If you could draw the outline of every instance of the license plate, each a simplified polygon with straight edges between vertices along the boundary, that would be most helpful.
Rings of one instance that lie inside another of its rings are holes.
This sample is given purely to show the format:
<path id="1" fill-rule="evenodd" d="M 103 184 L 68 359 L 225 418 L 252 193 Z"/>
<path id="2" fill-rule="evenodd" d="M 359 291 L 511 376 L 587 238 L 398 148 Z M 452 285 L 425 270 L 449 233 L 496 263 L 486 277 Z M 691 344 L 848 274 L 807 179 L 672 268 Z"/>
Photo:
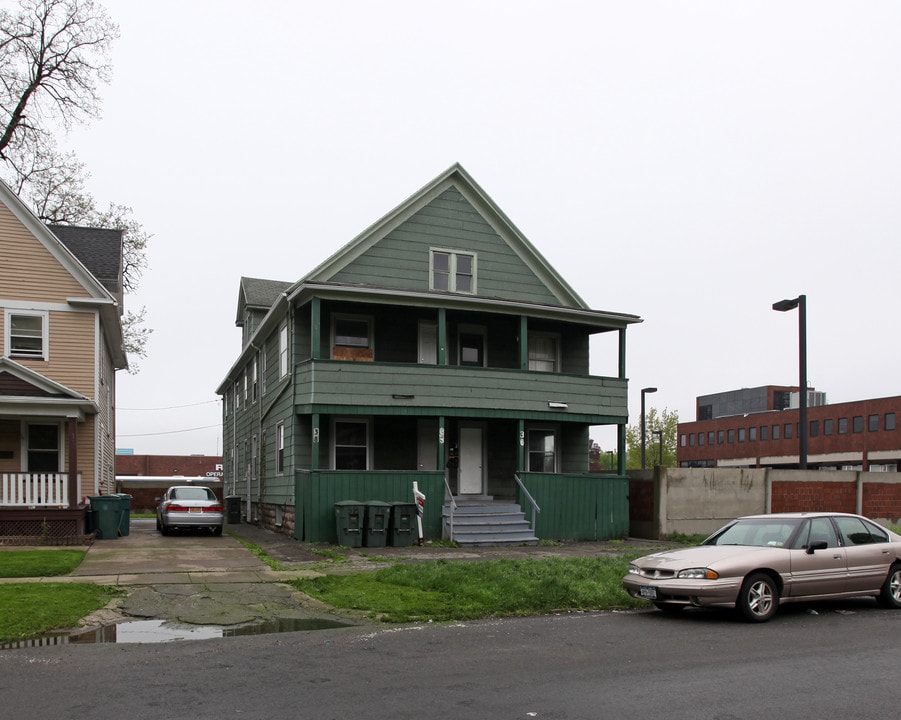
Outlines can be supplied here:
<path id="1" fill-rule="evenodd" d="M 198 507 L 191 507 L 193 508 L 189 508 L 189 513 L 200 513 L 202 512 L 202 508 Z"/>
<path id="2" fill-rule="evenodd" d="M 640 586 L 640 597 L 651 600 L 656 600 L 658 596 L 657 589 L 655 586 Z"/>

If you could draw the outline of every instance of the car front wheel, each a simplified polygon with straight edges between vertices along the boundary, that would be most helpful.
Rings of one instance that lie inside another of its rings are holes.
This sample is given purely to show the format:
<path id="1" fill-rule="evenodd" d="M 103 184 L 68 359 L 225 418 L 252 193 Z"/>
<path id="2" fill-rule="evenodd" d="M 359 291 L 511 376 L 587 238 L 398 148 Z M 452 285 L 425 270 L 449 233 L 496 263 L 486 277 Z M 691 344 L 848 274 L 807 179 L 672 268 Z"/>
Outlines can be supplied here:
<path id="1" fill-rule="evenodd" d="M 896 563 L 890 569 L 881 589 L 878 599 L 879 603 L 885 607 L 892 608 L 901 608 L 901 563 Z"/>
<path id="2" fill-rule="evenodd" d="M 768 575 L 764 573 L 758 573 L 748 576 L 743 582 L 737 603 L 737 609 L 746 620 L 753 622 L 765 622 L 772 618 L 777 609 L 779 601 L 779 592 L 775 581 Z"/>

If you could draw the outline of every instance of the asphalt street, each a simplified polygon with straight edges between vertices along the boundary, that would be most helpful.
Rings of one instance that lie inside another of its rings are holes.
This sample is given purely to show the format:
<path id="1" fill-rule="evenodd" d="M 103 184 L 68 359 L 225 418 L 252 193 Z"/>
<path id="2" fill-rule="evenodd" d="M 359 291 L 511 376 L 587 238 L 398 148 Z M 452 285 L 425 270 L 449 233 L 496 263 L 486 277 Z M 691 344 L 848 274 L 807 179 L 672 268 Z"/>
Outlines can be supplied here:
<path id="1" fill-rule="evenodd" d="M 871 600 L 818 605 L 815 615 L 800 607 L 788 607 L 767 625 L 745 624 L 726 611 L 688 611 L 675 618 L 656 612 L 566 614 L 531 618 L 395 627 L 360 627 L 149 645 L 67 645 L 0 652 L 0 689 L 6 710 L 18 720 L 127 718 L 134 720 L 169 718 L 362 718 L 381 720 L 428 717 L 585 719 L 658 717 L 701 720 L 757 720 L 761 717 L 808 719 L 891 717 L 897 710 L 901 612 L 878 609 Z"/>

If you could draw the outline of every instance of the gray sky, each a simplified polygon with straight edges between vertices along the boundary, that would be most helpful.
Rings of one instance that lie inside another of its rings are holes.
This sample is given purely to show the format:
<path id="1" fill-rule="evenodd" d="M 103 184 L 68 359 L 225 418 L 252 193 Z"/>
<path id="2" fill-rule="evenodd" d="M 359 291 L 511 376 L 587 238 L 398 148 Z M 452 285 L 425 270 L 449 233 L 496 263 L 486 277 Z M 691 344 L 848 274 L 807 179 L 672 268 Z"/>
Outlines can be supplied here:
<path id="1" fill-rule="evenodd" d="M 144 453 L 221 453 L 220 410 L 214 391 L 239 351 L 240 332 L 233 324 L 241 275 L 294 281 L 455 162 L 460 162 L 592 308 L 638 314 L 646 321 L 629 329 L 627 348 L 631 423 L 638 421 L 640 387 L 658 386 L 647 406 L 677 411 L 682 420 L 693 420 L 695 396 L 743 387 L 797 383 L 798 312 L 774 313 L 772 302 L 804 293 L 808 296 L 809 379 L 832 403 L 898 394 L 898 250 L 901 123 L 901 4 L 894 2 L 595 2 L 457 1 L 376 2 L 105 0 L 123 35 L 114 48 L 115 77 L 104 94 L 103 119 L 74 132 L 64 141 L 90 167 L 95 198 L 129 205 L 152 236 L 148 270 L 129 306 L 148 308 L 149 354 L 138 375 L 119 374 L 118 446 Z M 603 342 L 594 347 L 593 372 L 616 374 L 616 347 Z M 597 432 L 603 447 L 613 449 L 613 437 Z"/>

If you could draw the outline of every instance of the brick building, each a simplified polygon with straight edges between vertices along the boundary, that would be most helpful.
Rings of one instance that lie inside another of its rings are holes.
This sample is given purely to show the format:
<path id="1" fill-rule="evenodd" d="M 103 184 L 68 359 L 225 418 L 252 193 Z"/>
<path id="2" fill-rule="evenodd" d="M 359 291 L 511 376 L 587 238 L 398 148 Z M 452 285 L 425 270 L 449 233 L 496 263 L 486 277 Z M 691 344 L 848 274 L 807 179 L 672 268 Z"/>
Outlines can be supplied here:
<path id="1" fill-rule="evenodd" d="M 782 386 L 767 386 L 698 397 L 696 401 L 697 416 L 694 422 L 679 423 L 677 461 L 680 467 L 766 467 L 790 469 L 799 467 L 799 430 L 798 387 Z M 826 405 L 824 393 L 808 390 L 808 468 L 814 469 L 880 471 L 897 472 L 901 459 L 901 432 L 897 429 L 896 417 L 901 411 L 901 396 L 897 396 Z"/>

